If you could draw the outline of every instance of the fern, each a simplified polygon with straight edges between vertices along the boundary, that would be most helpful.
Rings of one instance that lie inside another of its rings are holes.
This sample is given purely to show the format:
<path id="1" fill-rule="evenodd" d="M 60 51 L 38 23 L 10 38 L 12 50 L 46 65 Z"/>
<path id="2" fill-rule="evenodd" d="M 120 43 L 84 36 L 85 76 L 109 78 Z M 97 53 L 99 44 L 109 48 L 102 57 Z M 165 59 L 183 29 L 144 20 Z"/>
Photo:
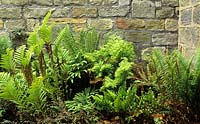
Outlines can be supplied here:
<path id="1" fill-rule="evenodd" d="M 80 93 L 77 93 L 73 99 L 73 101 L 66 101 L 65 103 L 68 109 L 68 111 L 73 111 L 71 112 L 75 113 L 83 111 L 87 113 L 88 114 L 89 114 L 94 111 L 94 101 L 92 101 L 92 97 L 96 94 L 96 91 L 89 89 L 91 88 L 86 88 L 85 90 Z"/>
<path id="2" fill-rule="evenodd" d="M 36 112 L 40 112 L 44 114 L 45 112 L 47 101 L 47 92 L 45 91 L 45 87 L 43 83 L 43 79 L 42 77 L 39 77 L 35 78 L 28 92 L 28 94 L 31 94 L 25 99 L 27 100 L 29 104 L 31 104 L 32 109 L 38 111 Z"/>
<path id="3" fill-rule="evenodd" d="M 16 66 L 13 58 L 14 54 L 14 50 L 9 48 L 6 50 L 6 54 L 3 54 L 1 58 L 1 62 L 0 63 L 2 68 L 6 69 L 8 71 L 12 74 L 13 74 L 15 70 L 15 66 Z"/>

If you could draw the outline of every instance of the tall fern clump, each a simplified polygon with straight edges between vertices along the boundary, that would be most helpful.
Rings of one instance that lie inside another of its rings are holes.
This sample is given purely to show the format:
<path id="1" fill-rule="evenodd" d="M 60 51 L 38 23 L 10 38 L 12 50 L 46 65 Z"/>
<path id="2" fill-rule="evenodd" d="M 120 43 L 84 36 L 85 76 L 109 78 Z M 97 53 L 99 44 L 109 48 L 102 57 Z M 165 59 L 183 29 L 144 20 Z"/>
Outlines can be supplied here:
<path id="1" fill-rule="evenodd" d="M 74 79 L 81 78 L 83 73 L 87 73 L 88 63 L 83 55 L 85 53 L 89 53 L 93 51 L 98 48 L 99 35 L 96 31 L 92 29 L 87 31 L 83 31 L 76 35 L 73 34 L 68 27 L 64 28 L 59 34 L 57 38 L 53 41 L 53 31 L 52 29 L 54 24 L 49 24 L 48 21 L 52 12 L 49 12 L 44 19 L 42 25 L 37 27 L 30 34 L 27 41 L 27 45 L 20 46 L 15 50 L 11 48 L 7 49 L 5 54 L 3 54 L 0 63 L 1 67 L 7 71 L 0 73 L 0 98 L 11 101 L 16 104 L 21 113 L 20 115 L 27 115 L 24 113 L 29 113 L 30 117 L 43 118 L 50 114 L 52 107 L 58 105 L 59 102 L 54 101 L 58 101 L 62 102 L 68 98 L 71 91 L 70 89 L 69 82 L 74 83 Z"/>
<path id="2" fill-rule="evenodd" d="M 200 91 L 199 86 L 200 84 L 199 79 L 200 79 L 199 66 L 200 59 L 198 52 L 195 61 L 193 56 L 190 60 L 188 60 L 178 51 L 174 51 L 170 53 L 164 53 L 158 50 L 154 50 L 151 55 L 146 58 L 147 61 L 148 59 L 148 65 L 147 63 L 146 71 L 141 72 L 142 82 L 149 83 L 155 86 L 158 93 L 160 93 L 165 100 L 170 100 L 175 102 L 179 101 L 184 103 L 188 106 L 197 114 L 199 113 L 200 107 L 199 105 L 200 101 L 199 93 Z"/>

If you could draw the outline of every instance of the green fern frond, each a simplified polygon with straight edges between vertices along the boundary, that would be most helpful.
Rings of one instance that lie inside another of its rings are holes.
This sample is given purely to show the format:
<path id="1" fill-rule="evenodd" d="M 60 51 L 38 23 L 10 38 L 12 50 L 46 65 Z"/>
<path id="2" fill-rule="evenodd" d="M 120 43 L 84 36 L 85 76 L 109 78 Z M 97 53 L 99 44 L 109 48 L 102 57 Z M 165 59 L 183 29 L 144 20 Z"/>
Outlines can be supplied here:
<path id="1" fill-rule="evenodd" d="M 11 72 L 12 74 L 14 72 L 15 68 L 15 63 L 13 58 L 14 54 L 14 50 L 9 48 L 6 50 L 6 54 L 3 54 L 1 57 L 1 62 L 0 63 L 2 68 L 3 68 Z"/>
<path id="2" fill-rule="evenodd" d="M 28 92 L 29 92 L 30 95 L 27 98 L 28 103 L 30 103 L 34 109 L 35 107 L 37 111 L 38 109 L 41 113 L 42 111 L 42 109 L 43 111 L 46 104 L 47 92 L 45 90 L 43 82 L 43 78 L 42 77 L 38 77 L 34 79 L 30 88 Z"/>

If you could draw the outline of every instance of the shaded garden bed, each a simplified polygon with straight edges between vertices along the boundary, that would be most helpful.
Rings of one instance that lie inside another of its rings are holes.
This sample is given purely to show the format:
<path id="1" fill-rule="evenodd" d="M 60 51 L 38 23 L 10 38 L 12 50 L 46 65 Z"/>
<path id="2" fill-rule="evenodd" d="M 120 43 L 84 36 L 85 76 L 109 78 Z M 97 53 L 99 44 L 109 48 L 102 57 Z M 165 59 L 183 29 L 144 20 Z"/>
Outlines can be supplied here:
<path id="1" fill-rule="evenodd" d="M 144 123 L 155 124 L 167 123 L 171 124 L 188 123 L 199 123 L 200 97 L 200 54 L 196 54 L 196 61 L 185 59 L 179 51 L 170 51 L 153 50 L 150 54 L 145 56 L 142 62 L 137 62 L 137 55 L 135 54 L 133 44 L 122 39 L 114 35 L 109 36 L 105 41 L 104 45 L 100 45 L 102 41 L 99 34 L 93 29 L 74 34 L 67 26 L 63 29 L 55 40 L 52 40 L 52 25 L 47 23 L 51 13 L 50 11 L 43 21 L 42 25 L 29 34 L 26 45 L 22 45 L 15 49 L 9 48 L 1 55 L 0 90 L 1 105 L 0 108 L 0 120 L 3 123 L 45 123 L 94 124 L 98 123 L 101 124 L 125 124 L 132 123 L 139 124 Z"/>

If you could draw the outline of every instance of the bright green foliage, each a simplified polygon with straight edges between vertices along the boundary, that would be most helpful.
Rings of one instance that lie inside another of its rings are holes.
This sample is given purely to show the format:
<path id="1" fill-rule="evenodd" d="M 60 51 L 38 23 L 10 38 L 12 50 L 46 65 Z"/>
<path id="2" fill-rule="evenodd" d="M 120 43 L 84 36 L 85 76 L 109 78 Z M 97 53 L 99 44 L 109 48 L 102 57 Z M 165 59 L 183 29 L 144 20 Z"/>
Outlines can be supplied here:
<path id="1" fill-rule="evenodd" d="M 64 28 L 54 42 L 52 37 L 53 33 L 52 28 L 53 24 L 49 25 L 48 21 L 52 12 L 49 12 L 43 21 L 43 24 L 35 29 L 30 35 L 27 41 L 27 45 L 23 45 L 19 47 L 15 50 L 10 48 L 6 50 L 6 53 L 2 55 L 1 61 L 0 63 L 2 68 L 3 68 L 8 72 L 2 72 L 0 75 L 0 98 L 14 102 L 22 113 L 25 112 L 31 116 L 46 117 L 50 110 L 49 106 L 55 106 L 53 101 L 57 101 L 59 99 L 66 100 L 69 92 L 67 89 L 69 81 L 73 82 L 75 78 L 81 78 L 82 74 L 87 72 L 88 67 L 88 63 L 84 57 L 83 54 L 90 52 L 92 52 L 98 48 L 99 34 L 94 30 L 90 30 L 82 32 L 76 35 L 72 34 L 72 33 L 68 27 Z"/>
<path id="2" fill-rule="evenodd" d="M 95 106 L 93 100 L 92 102 L 92 97 L 94 96 L 96 92 L 95 91 L 90 89 L 91 88 L 86 88 L 85 90 L 80 93 L 77 93 L 73 99 L 73 101 L 67 101 L 65 102 L 68 109 L 68 110 L 74 112 L 72 113 L 76 113 L 82 111 L 86 112 L 88 114 L 92 113 L 94 110 Z"/>
<path id="3" fill-rule="evenodd" d="M 119 65 L 119 66 L 115 72 L 114 77 L 114 79 L 109 78 L 111 77 L 106 77 L 102 87 L 101 86 L 101 91 L 103 91 L 107 89 L 115 89 L 121 86 L 124 86 L 126 84 L 126 80 L 129 79 L 127 78 L 133 75 L 131 72 L 131 70 L 133 63 L 129 62 L 128 61 L 126 58 L 120 62 Z"/>
<path id="4" fill-rule="evenodd" d="M 91 71 L 96 75 L 94 76 L 98 78 L 100 77 L 109 76 L 113 77 L 112 76 L 119 65 L 118 65 L 124 58 L 128 59 L 129 62 L 132 62 L 135 56 L 134 50 L 132 44 L 121 39 L 117 37 L 112 37 L 106 41 L 106 44 L 99 49 L 101 50 L 96 51 L 93 53 L 85 54 L 85 56 L 89 62 L 93 63 L 93 68 L 92 66 Z"/>
<path id="5" fill-rule="evenodd" d="M 12 45 L 12 43 L 9 37 L 10 36 L 3 36 L 1 37 L 0 38 L 0 47 L 1 45 L 0 50 L 0 57 L 1 55 L 1 54 L 5 53 L 7 48 L 10 48 Z"/>

